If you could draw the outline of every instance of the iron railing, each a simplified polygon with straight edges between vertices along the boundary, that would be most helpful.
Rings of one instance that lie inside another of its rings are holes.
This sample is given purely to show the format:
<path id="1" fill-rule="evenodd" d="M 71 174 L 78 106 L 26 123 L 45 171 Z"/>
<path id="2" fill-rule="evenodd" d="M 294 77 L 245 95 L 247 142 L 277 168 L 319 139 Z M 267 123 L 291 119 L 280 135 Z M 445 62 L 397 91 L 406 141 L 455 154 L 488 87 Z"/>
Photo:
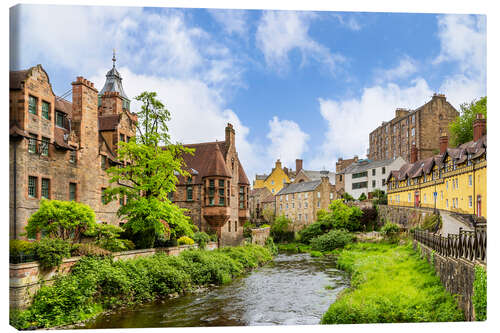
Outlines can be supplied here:
<path id="1" fill-rule="evenodd" d="M 460 229 L 459 234 L 449 234 L 445 237 L 441 235 L 420 230 L 415 230 L 413 233 L 413 239 L 429 247 L 444 257 L 459 258 L 471 261 L 479 260 L 486 263 L 486 257 L 487 238 L 486 227 L 481 226 L 476 228 L 474 231 L 467 231 Z"/>

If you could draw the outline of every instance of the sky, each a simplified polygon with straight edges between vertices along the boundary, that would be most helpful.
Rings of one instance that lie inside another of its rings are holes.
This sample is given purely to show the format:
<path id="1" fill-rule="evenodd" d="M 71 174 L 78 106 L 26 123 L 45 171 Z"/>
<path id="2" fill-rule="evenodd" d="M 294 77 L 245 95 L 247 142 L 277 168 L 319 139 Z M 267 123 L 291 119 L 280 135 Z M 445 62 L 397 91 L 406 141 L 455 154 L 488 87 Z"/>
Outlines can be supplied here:
<path id="1" fill-rule="evenodd" d="M 450 103 L 458 109 L 460 105 L 486 95 L 486 17 L 482 15 L 348 12 L 320 11 L 289 11 L 119 7 L 99 7 L 32 5 L 21 5 L 11 9 L 10 70 L 25 69 L 40 63 L 47 71 L 55 93 L 60 96 L 71 89 L 71 83 L 78 76 L 83 76 L 96 84 L 99 89 L 103 86 L 106 72 L 112 67 L 112 51 L 116 48 L 117 68 L 123 78 L 124 90 L 129 97 L 137 96 L 143 91 L 155 91 L 172 114 L 169 130 L 175 142 L 190 143 L 224 140 L 224 128 L 229 121 L 235 127 L 237 151 L 251 183 L 256 173 L 269 173 L 278 157 L 287 166 L 295 169 L 295 158 L 304 159 L 304 169 L 334 169 L 338 157 L 366 156 L 369 133 L 383 122 L 393 119 L 396 107 L 414 109 L 428 102 L 434 93 L 444 93 Z M 133 100 L 131 110 L 138 110 L 140 105 Z"/>

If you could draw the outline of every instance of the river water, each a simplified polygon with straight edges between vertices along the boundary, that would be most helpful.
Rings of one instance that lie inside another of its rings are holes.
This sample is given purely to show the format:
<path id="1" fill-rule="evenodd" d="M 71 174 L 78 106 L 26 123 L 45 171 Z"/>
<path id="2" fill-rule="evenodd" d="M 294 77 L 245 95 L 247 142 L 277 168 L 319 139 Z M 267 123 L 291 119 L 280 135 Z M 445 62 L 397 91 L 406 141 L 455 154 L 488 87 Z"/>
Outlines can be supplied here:
<path id="1" fill-rule="evenodd" d="M 114 313 L 101 315 L 90 321 L 83 328 L 99 329 L 104 328 L 186 327 L 269 325 L 287 325 L 318 324 L 323 314 L 335 300 L 338 293 L 348 285 L 348 278 L 345 273 L 336 269 L 332 257 L 313 258 L 308 254 L 280 254 L 270 263 L 234 280 L 229 284 L 217 287 L 203 293 L 183 295 L 177 298 L 163 300 L 119 310 Z"/>

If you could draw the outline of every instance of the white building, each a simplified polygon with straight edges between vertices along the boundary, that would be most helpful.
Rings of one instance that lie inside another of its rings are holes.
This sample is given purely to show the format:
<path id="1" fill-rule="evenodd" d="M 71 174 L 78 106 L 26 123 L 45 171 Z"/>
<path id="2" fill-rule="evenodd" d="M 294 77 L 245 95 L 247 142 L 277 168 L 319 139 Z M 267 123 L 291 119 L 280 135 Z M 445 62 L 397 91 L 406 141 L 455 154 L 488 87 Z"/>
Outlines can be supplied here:
<path id="1" fill-rule="evenodd" d="M 339 173 L 344 174 L 345 182 L 345 192 L 349 194 L 357 200 L 363 192 L 368 198 L 368 194 L 376 189 L 387 191 L 386 179 L 392 170 L 399 170 L 406 162 L 402 157 L 397 157 L 399 158 L 376 161 L 372 161 L 367 159 L 361 160 L 350 165 Z"/>

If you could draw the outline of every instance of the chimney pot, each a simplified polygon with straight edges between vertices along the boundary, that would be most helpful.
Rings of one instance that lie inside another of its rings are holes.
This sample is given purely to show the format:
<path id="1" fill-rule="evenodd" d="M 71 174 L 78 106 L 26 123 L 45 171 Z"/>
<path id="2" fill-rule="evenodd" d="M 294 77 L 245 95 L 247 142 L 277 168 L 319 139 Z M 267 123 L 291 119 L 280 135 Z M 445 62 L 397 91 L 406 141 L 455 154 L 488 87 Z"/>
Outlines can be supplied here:
<path id="1" fill-rule="evenodd" d="M 480 113 L 478 113 L 475 120 L 473 124 L 473 140 L 475 141 L 479 140 L 482 136 L 486 134 L 486 119 L 484 119 L 484 115 Z"/>
<path id="2" fill-rule="evenodd" d="M 412 164 L 416 162 L 418 158 L 418 150 L 415 144 L 413 144 L 411 148 L 410 155 L 410 163 L 412 163 Z"/>
<path id="3" fill-rule="evenodd" d="M 303 165 L 303 160 L 301 159 L 296 159 L 296 173 L 298 173 L 301 169 L 302 171 Z"/>
<path id="4" fill-rule="evenodd" d="M 440 142 L 440 153 L 442 154 L 447 150 L 448 146 L 448 137 L 446 133 L 445 132 L 441 134 L 439 142 Z"/>

